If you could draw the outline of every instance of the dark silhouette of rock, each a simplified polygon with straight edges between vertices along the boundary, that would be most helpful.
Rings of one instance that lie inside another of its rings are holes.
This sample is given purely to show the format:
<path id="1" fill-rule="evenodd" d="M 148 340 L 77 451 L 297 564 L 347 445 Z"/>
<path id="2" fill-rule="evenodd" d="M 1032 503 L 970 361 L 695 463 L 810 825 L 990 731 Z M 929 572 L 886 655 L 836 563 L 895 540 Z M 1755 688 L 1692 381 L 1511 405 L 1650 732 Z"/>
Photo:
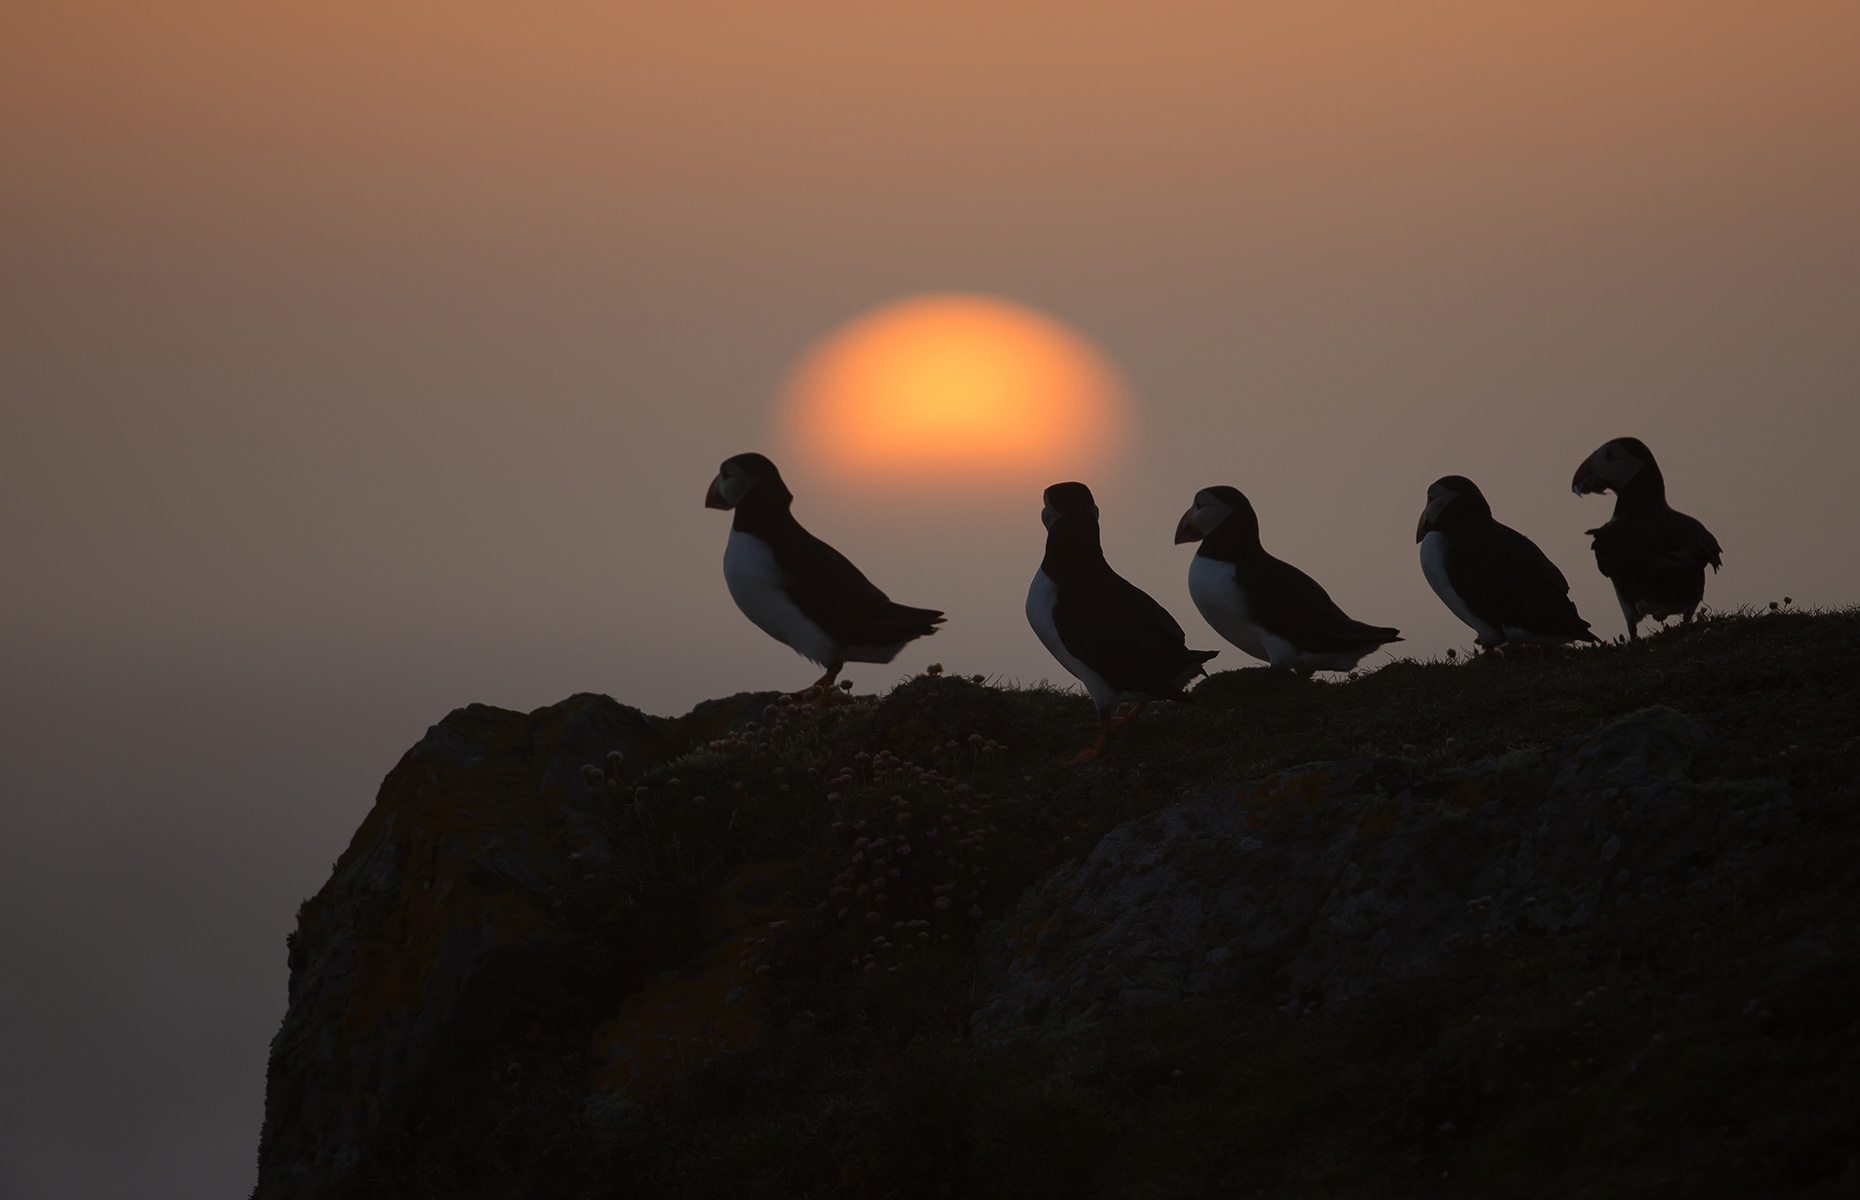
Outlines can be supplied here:
<path id="1" fill-rule="evenodd" d="M 384 781 L 374 807 L 318 894 L 304 904 L 289 944 L 289 1008 L 271 1049 L 256 1198 L 267 1200 L 329 1195 L 395 1128 L 446 1062 L 514 1009 L 541 1004 L 572 982 L 585 995 L 592 979 L 616 997 L 636 988 L 652 955 L 613 955 L 609 946 L 646 933 L 628 928 L 630 897 L 610 876 L 615 851 L 607 829 L 631 779 L 759 715 L 772 694 L 744 695 L 706 703 L 681 719 L 652 718 L 603 696 L 584 694 L 527 714 L 476 705 L 453 711 L 408 752 Z"/>
<path id="2" fill-rule="evenodd" d="M 1117 827 L 1081 862 L 1058 870 L 981 939 L 985 995 L 970 1026 L 977 1040 L 997 1040 L 1029 1028 L 1058 1029 L 1219 989 L 1263 988 L 1295 1006 L 1330 1007 L 1392 978 L 1423 972 L 1466 941 L 1579 928 L 1646 893 L 1703 895 L 1771 862 L 1797 819 L 1787 790 L 1775 783 L 1688 782 L 1686 768 L 1709 739 L 1706 730 L 1668 707 L 1635 713 L 1552 754 L 1520 750 L 1462 771 L 1421 778 L 1404 761 L 1367 759 L 1316 764 L 1187 802 Z"/>

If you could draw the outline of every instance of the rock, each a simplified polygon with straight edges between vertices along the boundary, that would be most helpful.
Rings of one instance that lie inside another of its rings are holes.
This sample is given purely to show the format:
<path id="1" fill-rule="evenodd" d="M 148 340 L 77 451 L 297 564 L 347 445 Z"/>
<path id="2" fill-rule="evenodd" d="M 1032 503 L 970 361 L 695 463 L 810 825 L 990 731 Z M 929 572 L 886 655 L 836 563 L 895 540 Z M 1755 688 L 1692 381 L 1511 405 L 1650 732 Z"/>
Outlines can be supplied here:
<path id="1" fill-rule="evenodd" d="M 663 1084 L 683 1076 L 694 1063 L 749 1045 L 762 1032 L 758 971 L 766 971 L 771 922 L 789 919 L 798 911 L 786 890 L 792 871 L 791 862 L 749 864 L 711 900 L 709 918 L 710 943 L 701 955 L 664 973 L 626 1000 L 617 1013 L 593 1031 L 592 1048 L 598 1070 L 592 1086 L 598 1095 L 616 1095 L 637 1103 Z"/>
<path id="2" fill-rule="evenodd" d="M 289 1007 L 270 1053 L 257 1199 L 328 1195 L 401 1118 L 447 1058 L 495 1026 L 503 1014 L 605 978 L 617 994 L 643 981 L 648 956 L 618 961 L 603 946 L 626 935 L 630 897 L 612 877 L 615 853 L 607 830 L 640 772 L 690 751 L 760 713 L 772 695 L 745 695 L 709 702 L 678 720 L 650 717 L 601 696 L 583 694 L 526 715 L 476 704 L 449 714 L 386 777 L 373 808 L 319 893 L 303 905 L 290 945 Z M 603 1129 L 616 1123 L 617 1101 L 594 1114 Z"/>
<path id="3" fill-rule="evenodd" d="M 1651 707 L 1550 754 L 1523 750 L 1459 771 L 1418 779 L 1403 761 L 1363 759 L 1315 764 L 1188 802 L 1115 828 L 1079 863 L 1062 868 L 1022 898 L 1016 912 L 981 935 L 984 998 L 970 1024 L 974 1038 L 987 1043 L 1029 1028 L 1059 1030 L 1217 990 L 1251 987 L 1284 996 L 1290 1005 L 1330 1007 L 1390 980 L 1428 970 L 1456 946 L 1480 939 L 1577 929 L 1647 894 L 1705 897 L 1734 877 L 1768 866 L 1796 818 L 1786 788 L 1769 782 L 1692 784 L 1685 770 L 1708 739 L 1704 729 L 1670 708 Z"/>

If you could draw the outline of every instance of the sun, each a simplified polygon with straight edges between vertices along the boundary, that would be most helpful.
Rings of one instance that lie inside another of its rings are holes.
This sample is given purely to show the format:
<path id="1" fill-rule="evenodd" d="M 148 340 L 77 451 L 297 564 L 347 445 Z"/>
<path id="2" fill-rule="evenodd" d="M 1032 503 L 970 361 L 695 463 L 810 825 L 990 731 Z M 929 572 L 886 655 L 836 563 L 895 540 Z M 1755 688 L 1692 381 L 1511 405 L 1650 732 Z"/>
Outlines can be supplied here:
<path id="1" fill-rule="evenodd" d="M 787 456 L 826 480 L 862 490 L 933 489 L 960 496 L 999 492 L 1088 476 L 1113 464 L 1124 444 L 1127 394 L 1115 366 L 1084 335 L 1032 307 L 981 294 L 941 293 L 905 297 L 862 315 L 828 334 L 801 359 L 784 386 L 780 423 Z"/>

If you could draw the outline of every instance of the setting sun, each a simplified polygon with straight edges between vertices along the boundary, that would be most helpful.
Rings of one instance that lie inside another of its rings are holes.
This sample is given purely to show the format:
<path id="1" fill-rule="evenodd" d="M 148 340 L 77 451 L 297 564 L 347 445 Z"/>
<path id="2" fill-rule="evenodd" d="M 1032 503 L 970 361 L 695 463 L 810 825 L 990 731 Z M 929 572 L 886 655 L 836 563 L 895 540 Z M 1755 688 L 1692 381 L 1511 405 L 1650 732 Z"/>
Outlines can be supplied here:
<path id="1" fill-rule="evenodd" d="M 970 294 L 934 294 L 904 298 L 862 316 L 832 332 L 807 354 L 789 378 L 784 397 L 783 429 L 792 456 L 829 479 L 851 485 L 950 484 L 989 490 L 1047 483 L 1104 467 L 1116 456 L 1124 417 L 1124 388 L 1110 360 L 1079 333 L 1034 309 L 995 297 Z"/>

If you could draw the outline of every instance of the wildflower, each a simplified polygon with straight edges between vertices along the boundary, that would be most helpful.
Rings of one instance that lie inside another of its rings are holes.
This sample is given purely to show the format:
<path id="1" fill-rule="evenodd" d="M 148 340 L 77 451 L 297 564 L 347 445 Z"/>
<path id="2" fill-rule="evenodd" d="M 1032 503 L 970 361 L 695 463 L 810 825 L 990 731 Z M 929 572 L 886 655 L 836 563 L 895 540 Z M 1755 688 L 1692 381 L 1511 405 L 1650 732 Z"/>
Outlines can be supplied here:
<path id="1" fill-rule="evenodd" d="M 939 676 L 943 674 L 944 669 L 941 663 L 932 663 L 926 667 L 926 674 L 934 676 Z"/>
<path id="2" fill-rule="evenodd" d="M 946 910 L 950 908 L 952 903 L 948 895 L 938 895 L 934 902 L 934 907 L 938 910 Z"/>
<path id="3" fill-rule="evenodd" d="M 867 924 L 877 924 L 882 916 L 875 910 L 867 912 L 866 918 Z"/>
<path id="4" fill-rule="evenodd" d="M 701 806 L 707 804 L 707 798 L 702 795 L 697 795 L 692 798 L 692 803 Z"/>
<path id="5" fill-rule="evenodd" d="M 980 918 L 983 914 L 982 910 L 978 904 L 972 904 L 968 910 L 968 915 L 972 918 Z"/>

